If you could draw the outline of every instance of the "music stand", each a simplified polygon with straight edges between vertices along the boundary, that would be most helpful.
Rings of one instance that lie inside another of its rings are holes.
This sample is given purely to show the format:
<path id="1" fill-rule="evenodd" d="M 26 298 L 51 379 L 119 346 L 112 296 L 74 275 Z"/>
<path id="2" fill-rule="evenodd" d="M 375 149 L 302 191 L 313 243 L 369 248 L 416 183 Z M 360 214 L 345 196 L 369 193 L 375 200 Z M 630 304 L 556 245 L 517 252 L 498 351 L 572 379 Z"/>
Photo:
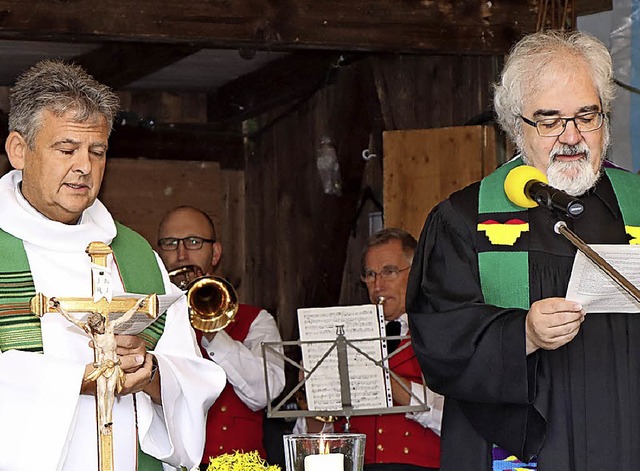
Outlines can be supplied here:
<path id="1" fill-rule="evenodd" d="M 304 340 L 262 343 L 263 357 L 263 363 L 265 371 L 267 399 L 267 416 L 271 418 L 283 418 L 343 416 L 347 419 L 347 430 L 350 416 L 355 416 L 430 411 L 426 403 L 427 399 L 426 388 L 422 380 L 422 397 L 416 396 L 388 366 L 388 360 L 410 346 L 410 341 L 401 344 L 397 349 L 378 360 L 373 358 L 357 346 L 364 342 L 391 340 L 399 340 L 410 339 L 410 336 L 385 336 L 350 340 L 345 337 L 343 326 L 336 324 L 336 340 Z M 348 349 L 352 349 L 360 357 L 382 369 L 384 373 L 397 380 L 399 384 L 418 404 L 411 406 L 394 406 L 379 408 L 364 408 L 354 407 L 352 401 L 349 370 Z M 282 407 L 299 391 L 335 349 L 338 357 L 338 370 L 340 385 L 341 408 L 329 410 L 289 410 Z M 266 357 L 268 353 L 281 356 L 288 363 L 294 366 L 298 372 L 303 372 L 304 376 L 289 393 L 274 406 L 270 397 L 267 370 Z M 305 344 L 325 344 L 329 347 L 317 363 L 308 367 L 289 358 L 279 351 L 275 347 L 294 346 L 301 346 Z"/>

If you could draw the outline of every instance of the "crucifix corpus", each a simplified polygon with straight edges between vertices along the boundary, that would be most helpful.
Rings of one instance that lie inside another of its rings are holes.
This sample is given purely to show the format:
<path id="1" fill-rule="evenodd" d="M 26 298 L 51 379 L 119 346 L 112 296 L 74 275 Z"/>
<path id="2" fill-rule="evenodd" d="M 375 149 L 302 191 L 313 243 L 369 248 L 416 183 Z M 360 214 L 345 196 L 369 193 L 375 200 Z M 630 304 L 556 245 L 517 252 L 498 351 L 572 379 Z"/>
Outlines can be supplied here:
<path id="1" fill-rule="evenodd" d="M 31 299 L 31 311 L 41 318 L 45 313 L 58 312 L 89 335 L 93 342 L 94 357 L 93 370 L 84 379 L 96 382 L 96 406 L 98 441 L 99 471 L 113 471 L 113 452 L 112 411 L 116 393 L 121 391 L 126 377 L 120 366 L 120 361 L 116 352 L 117 345 L 115 337 L 116 329 L 128 321 L 137 313 L 144 313 L 151 319 L 156 319 L 158 312 L 158 302 L 156 293 L 142 298 L 112 298 L 110 284 L 110 274 L 107 268 L 107 257 L 112 254 L 112 248 L 101 242 L 91 242 L 86 250 L 92 261 L 92 279 L 93 299 L 71 297 L 67 298 L 47 297 L 39 293 Z M 73 316 L 74 312 L 90 313 L 84 322 Z M 114 318 L 110 320 L 110 313 Z"/>

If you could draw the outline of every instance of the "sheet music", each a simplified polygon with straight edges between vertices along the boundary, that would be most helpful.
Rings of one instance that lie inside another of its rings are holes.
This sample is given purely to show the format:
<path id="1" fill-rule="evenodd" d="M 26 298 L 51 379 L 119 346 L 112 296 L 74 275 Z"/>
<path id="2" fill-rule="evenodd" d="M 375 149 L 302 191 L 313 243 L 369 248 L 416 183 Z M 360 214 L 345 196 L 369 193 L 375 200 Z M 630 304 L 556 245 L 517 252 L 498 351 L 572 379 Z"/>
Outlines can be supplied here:
<path id="1" fill-rule="evenodd" d="M 640 313 L 640 304 L 631 295 L 593 262 L 586 257 L 582 252 L 578 251 L 575 258 L 566 296 L 568 300 L 580 302 L 587 313 L 606 313 L 610 312 L 627 313 Z M 640 287 L 640 245 L 595 244 L 589 246 L 595 251 L 635 286 Z"/>
<path id="2" fill-rule="evenodd" d="M 324 340 L 328 342 L 301 345 L 303 361 L 306 370 L 311 370 L 331 347 L 336 339 L 336 326 L 343 325 L 346 340 L 378 338 L 385 335 L 384 328 L 385 324 L 382 306 L 374 305 L 363 305 L 359 306 L 346 306 L 298 309 L 298 321 L 301 341 Z M 348 345 L 347 352 L 352 405 L 355 409 L 384 408 L 392 406 L 390 378 L 388 372 Z M 309 410 L 342 410 L 340 383 L 337 352 L 335 348 L 331 353 L 309 377 L 305 386 Z M 378 362 L 387 354 L 386 341 L 377 339 L 353 344 Z"/>

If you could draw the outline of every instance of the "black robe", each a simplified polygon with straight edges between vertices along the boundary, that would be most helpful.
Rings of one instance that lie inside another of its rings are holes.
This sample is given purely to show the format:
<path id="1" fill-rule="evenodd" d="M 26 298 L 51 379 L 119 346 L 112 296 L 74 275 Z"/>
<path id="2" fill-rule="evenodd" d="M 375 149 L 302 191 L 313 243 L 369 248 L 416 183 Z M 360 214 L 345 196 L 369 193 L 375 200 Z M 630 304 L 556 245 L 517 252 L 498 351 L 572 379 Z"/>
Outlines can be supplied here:
<path id="1" fill-rule="evenodd" d="M 540 349 L 527 357 L 525 351 L 525 310 L 501 308 L 484 303 L 479 277 L 477 250 L 485 235 L 477 232 L 479 183 L 454 194 L 435 208 L 429 216 L 421 235 L 408 283 L 407 304 L 414 348 L 430 388 L 446 396 L 442 432 L 442 471 L 485 471 L 491 469 L 491 446 L 494 442 L 525 461 L 537 456 L 539 471 L 637 471 L 640 467 L 640 314 L 587 314 L 578 334 L 571 342 L 553 351 Z M 586 243 L 625 244 L 629 241 L 610 181 L 604 174 L 597 186 L 581 198 L 585 206 L 584 215 L 574 220 L 538 207 L 529 210 L 529 290 L 531 302 L 544 298 L 565 296 L 576 249 L 567 239 L 553 232 L 553 226 L 560 217 Z"/>

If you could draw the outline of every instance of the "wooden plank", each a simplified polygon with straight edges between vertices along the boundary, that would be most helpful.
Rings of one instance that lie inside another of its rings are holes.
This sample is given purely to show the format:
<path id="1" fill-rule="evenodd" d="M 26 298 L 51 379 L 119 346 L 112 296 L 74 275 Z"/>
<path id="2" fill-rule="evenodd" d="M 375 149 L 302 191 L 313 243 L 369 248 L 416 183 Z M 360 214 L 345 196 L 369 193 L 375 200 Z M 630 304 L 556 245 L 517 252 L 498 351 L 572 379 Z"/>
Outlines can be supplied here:
<path id="1" fill-rule="evenodd" d="M 6 154 L 4 154 L 4 158 L 0 158 L 0 176 L 1 176 L 12 170 L 12 168 L 7 157 L 6 158 Z"/>
<path id="2" fill-rule="evenodd" d="M 74 58 L 75 63 L 82 66 L 99 81 L 115 89 L 121 88 L 128 84 L 170 65 L 198 51 L 199 47 L 188 44 L 180 44 L 176 45 L 164 44 L 113 42 L 104 45 L 81 56 Z"/>
<path id="3" fill-rule="evenodd" d="M 258 117 L 257 126 L 271 124 L 259 138 L 249 144 L 246 167 L 247 189 L 247 257 L 249 286 L 254 297 L 250 302 L 274 308 L 281 334 L 286 339 L 297 339 L 296 309 L 303 307 L 335 305 L 338 301 L 346 257 L 346 250 L 357 206 L 364 163 L 360 157 L 364 143 L 368 142 L 370 125 L 363 98 L 359 63 L 344 71 L 336 83 L 316 93 L 305 105 L 287 114 L 284 106 Z M 325 134 L 332 138 L 340 164 L 343 184 L 343 196 L 327 195 L 323 193 L 316 162 L 316 150 L 320 136 Z"/>
<path id="4" fill-rule="evenodd" d="M 481 126 L 482 138 L 482 145 L 481 149 L 482 153 L 481 159 L 482 165 L 482 175 L 483 177 L 493 172 L 500 164 L 505 162 L 498 162 L 498 142 L 495 127 L 488 125 L 490 126 Z"/>
<path id="5" fill-rule="evenodd" d="M 239 123 L 234 123 L 218 125 L 206 123 L 206 100 L 204 93 L 162 93 L 118 92 L 121 102 L 121 109 L 128 111 L 120 113 L 110 138 L 108 155 L 110 159 L 125 158 L 145 158 L 159 160 L 191 161 L 196 160 L 219 162 L 223 168 L 242 169 L 244 165 L 243 146 L 243 138 Z M 8 134 L 7 127 L 8 115 L 0 109 L 0 142 L 4 142 Z M 8 109 L 8 87 L 0 87 L 0 103 L 7 102 L 4 109 Z"/>
<path id="6" fill-rule="evenodd" d="M 607 11 L 613 10 L 613 0 L 575 0 L 575 5 L 577 16 L 592 14 Z"/>
<path id="7" fill-rule="evenodd" d="M 385 161 L 384 172 L 384 203 L 385 225 L 404 229 L 418 238 L 428 214 L 434 206 L 455 191 L 481 178 L 487 173 L 495 168 L 495 149 L 490 142 L 496 139 L 492 127 L 474 126 L 404 131 L 386 131 L 383 136 Z"/>
<path id="8" fill-rule="evenodd" d="M 192 44 L 199 47 L 223 47 L 292 50 L 313 48 L 352 51 L 456 52 L 502 53 L 507 51 L 516 38 L 535 29 L 535 8 L 530 0 L 494 0 L 490 2 L 474 0 L 403 1 L 388 0 L 373 2 L 366 0 L 343 1 L 339 0 L 297 0 L 286 2 L 275 2 L 271 0 L 239 0 L 219 2 L 204 0 L 177 0 L 159 2 L 155 0 L 121 0 L 117 2 L 96 2 L 92 0 L 76 0 L 65 4 L 65 8 L 48 0 L 1 0 L 0 5 L 0 39 L 38 39 L 62 41 L 118 41 Z"/>
<path id="9" fill-rule="evenodd" d="M 188 160 L 216 161 L 226 168 L 232 168 L 241 169 L 244 164 L 242 138 L 239 133 L 231 133 L 218 127 L 205 125 L 186 125 L 165 124 L 157 125 L 152 128 L 137 126 L 116 126 L 110 138 L 108 155 L 111 159 L 126 158 L 144 158 L 158 160 Z"/>
<path id="10" fill-rule="evenodd" d="M 220 87 L 208 96 L 208 122 L 216 122 L 232 120 L 239 121 L 248 119 L 281 105 L 289 105 L 300 99 L 305 100 L 321 88 L 334 82 L 338 68 L 350 64 L 341 53 L 322 51 L 305 51 L 296 53 L 269 63 L 254 72 L 247 74 Z"/>
<path id="11" fill-rule="evenodd" d="M 221 225 L 216 227 L 217 237 L 222 245 L 223 250 L 220 269 L 220 275 L 227 279 L 236 289 L 240 301 L 247 299 L 246 294 L 247 287 L 246 278 L 246 266 L 245 262 L 246 252 L 245 248 L 246 242 L 245 217 L 245 184 L 244 171 L 221 169 L 217 184 L 222 198 L 219 217 Z"/>
<path id="12" fill-rule="evenodd" d="M 428 128 L 464 125 L 469 120 L 483 111 L 491 109 L 491 84 L 495 81 L 498 71 L 495 56 L 410 55 L 376 56 L 371 59 L 378 96 L 386 130 Z"/>

